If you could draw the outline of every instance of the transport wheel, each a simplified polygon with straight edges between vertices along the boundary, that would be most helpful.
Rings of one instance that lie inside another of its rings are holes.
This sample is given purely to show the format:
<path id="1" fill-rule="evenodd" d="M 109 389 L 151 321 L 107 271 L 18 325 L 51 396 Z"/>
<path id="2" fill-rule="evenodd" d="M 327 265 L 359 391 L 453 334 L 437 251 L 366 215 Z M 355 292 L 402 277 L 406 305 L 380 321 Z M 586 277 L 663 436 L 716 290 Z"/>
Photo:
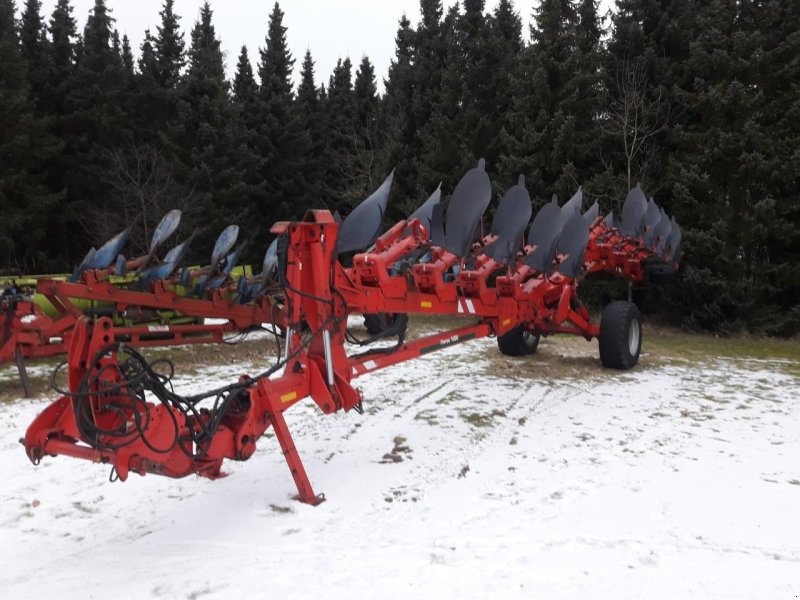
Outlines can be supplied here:
<path id="1" fill-rule="evenodd" d="M 616 301 L 609 304 L 604 310 L 601 317 L 599 339 L 599 349 L 601 361 L 605 367 L 622 370 L 630 369 L 636 365 L 640 355 L 642 336 L 641 314 L 637 307 L 632 303 L 624 301 Z"/>
<path id="2" fill-rule="evenodd" d="M 665 264 L 650 264 L 645 267 L 645 271 L 646 277 L 650 284 L 656 286 L 668 286 L 674 284 L 677 278 L 678 271 L 674 266 Z"/>
<path id="3" fill-rule="evenodd" d="M 512 356 L 521 356 L 535 353 L 538 347 L 540 339 L 540 335 L 529 331 L 524 325 L 520 324 L 506 333 L 497 337 L 498 348 L 502 354 Z"/>
<path id="4" fill-rule="evenodd" d="M 398 315 L 391 313 L 368 313 L 364 315 L 364 324 L 369 335 L 373 336 L 378 335 L 385 331 L 387 329 L 394 326 L 398 323 Z M 403 333 L 405 333 L 407 326 L 407 318 L 405 324 L 401 326 Z"/>

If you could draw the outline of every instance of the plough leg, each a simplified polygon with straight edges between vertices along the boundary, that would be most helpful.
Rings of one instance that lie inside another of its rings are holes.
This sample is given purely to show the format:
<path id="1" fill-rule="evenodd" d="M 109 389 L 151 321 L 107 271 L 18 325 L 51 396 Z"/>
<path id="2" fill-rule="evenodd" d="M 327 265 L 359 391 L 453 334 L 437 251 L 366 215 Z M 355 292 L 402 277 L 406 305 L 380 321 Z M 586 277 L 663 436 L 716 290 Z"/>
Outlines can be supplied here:
<path id="1" fill-rule="evenodd" d="M 315 494 L 307 475 L 281 410 L 274 408 L 270 416 L 270 420 L 281 447 L 282 452 L 295 482 L 298 492 L 297 500 L 315 506 L 326 500 L 324 494 Z"/>

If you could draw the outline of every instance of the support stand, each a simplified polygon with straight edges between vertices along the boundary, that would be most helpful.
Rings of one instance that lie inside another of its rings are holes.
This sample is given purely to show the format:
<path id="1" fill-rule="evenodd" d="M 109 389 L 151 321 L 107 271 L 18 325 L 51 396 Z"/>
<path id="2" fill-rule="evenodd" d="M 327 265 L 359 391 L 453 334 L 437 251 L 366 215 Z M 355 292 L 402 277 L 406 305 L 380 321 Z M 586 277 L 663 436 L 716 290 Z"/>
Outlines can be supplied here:
<path id="1" fill-rule="evenodd" d="M 282 452 L 296 485 L 298 492 L 296 499 L 304 503 L 316 506 L 325 500 L 324 494 L 315 494 L 309 480 L 282 413 L 273 406 L 273 410 L 269 418 L 281 447 Z"/>
<path id="2" fill-rule="evenodd" d="M 27 371 L 24 358 L 22 354 L 21 350 L 18 346 L 15 350 L 15 360 L 19 375 L 20 380 L 23 388 L 25 398 L 31 398 L 33 395 L 30 380 Z"/>

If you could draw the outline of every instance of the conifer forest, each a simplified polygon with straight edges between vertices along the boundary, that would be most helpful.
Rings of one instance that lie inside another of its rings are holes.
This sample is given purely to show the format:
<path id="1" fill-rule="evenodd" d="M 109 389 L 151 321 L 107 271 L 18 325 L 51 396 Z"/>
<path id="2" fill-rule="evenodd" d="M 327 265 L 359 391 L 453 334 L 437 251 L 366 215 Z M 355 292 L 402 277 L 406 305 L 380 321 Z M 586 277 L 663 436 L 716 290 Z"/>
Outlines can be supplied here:
<path id="1" fill-rule="evenodd" d="M 135 221 L 142 240 L 168 209 L 181 208 L 184 233 L 194 232 L 191 259 L 202 262 L 223 224 L 238 223 L 247 239 L 246 260 L 259 263 L 269 242 L 268 228 L 274 221 L 300 218 L 308 208 L 326 208 L 346 214 L 396 170 L 387 224 L 407 216 L 441 183 L 446 198 L 461 175 L 483 157 L 497 197 L 524 175 L 536 209 L 556 194 L 563 202 L 581 185 L 590 202 L 599 200 L 603 212 L 620 210 L 628 190 L 637 183 L 682 224 L 685 250 L 677 283 L 667 289 L 646 292 L 643 302 L 666 322 L 691 329 L 792 336 L 800 332 L 800 0 L 616 0 L 608 17 L 595 0 L 542 0 L 531 14 L 519 14 L 511 0 L 501 0 L 490 8 L 484 0 L 464 0 L 448 7 L 440 0 L 421 0 L 419 23 L 398 14 L 394 57 L 386 74 L 377 72 L 369 57 L 341 57 L 332 73 L 318 73 L 312 53 L 293 57 L 283 16 L 292 6 L 275 4 L 252 18 L 264 18 L 264 46 L 223 54 L 210 2 L 193 15 L 177 15 L 172 0 L 164 0 L 155 31 L 147 31 L 139 49 L 119 35 L 110 2 L 97 0 L 84 23 L 68 0 L 59 0 L 52 14 L 43 14 L 40 0 L 0 0 L 0 275 L 66 272 L 81 260 L 89 245 L 102 242 Z M 225 60 L 235 61 L 235 76 L 227 77 Z M 295 60 L 302 64 L 299 78 L 293 79 Z"/>

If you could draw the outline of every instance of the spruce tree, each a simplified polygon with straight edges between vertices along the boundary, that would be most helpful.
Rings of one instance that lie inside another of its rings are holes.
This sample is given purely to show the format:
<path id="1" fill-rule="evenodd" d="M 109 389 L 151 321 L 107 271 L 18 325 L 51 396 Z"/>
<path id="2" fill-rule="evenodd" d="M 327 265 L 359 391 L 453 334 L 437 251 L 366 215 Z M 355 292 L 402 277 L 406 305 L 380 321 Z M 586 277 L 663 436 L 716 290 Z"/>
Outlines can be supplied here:
<path id="1" fill-rule="evenodd" d="M 304 56 L 296 98 L 293 109 L 306 142 L 308 148 L 304 165 L 306 186 L 306 195 L 304 199 L 310 207 L 317 204 L 325 205 L 323 177 L 325 173 L 323 162 L 325 157 L 326 139 L 323 123 L 324 116 L 322 111 L 324 88 L 318 90 L 315 80 L 315 64 L 311 53 L 308 49 Z"/>
<path id="2" fill-rule="evenodd" d="M 177 156 L 179 182 L 187 189 L 192 189 L 197 200 L 195 208 L 203 215 L 205 226 L 198 230 L 193 245 L 193 255 L 206 261 L 212 245 L 223 226 L 241 214 L 246 200 L 235 195 L 235 187 L 241 176 L 237 153 L 239 147 L 233 125 L 233 110 L 228 97 L 230 85 L 226 79 L 222 52 L 213 21 L 213 11 L 206 1 L 200 9 L 199 17 L 192 30 L 187 74 L 179 86 L 178 117 L 171 125 L 167 137 L 168 149 Z"/>
<path id="3" fill-rule="evenodd" d="M 125 34 L 122 39 L 122 62 L 124 69 L 127 78 L 133 78 L 134 74 L 134 59 L 128 36 Z"/>
<path id="4" fill-rule="evenodd" d="M 257 150 L 264 160 L 262 176 L 267 183 L 268 199 L 259 200 L 258 207 L 265 228 L 274 220 L 288 218 L 300 218 L 313 200 L 308 193 L 309 183 L 306 178 L 306 164 L 310 140 L 301 129 L 301 125 L 292 108 L 294 97 L 291 77 L 294 61 L 288 46 L 286 34 L 287 30 L 283 23 L 284 13 L 276 1 L 270 14 L 265 47 L 261 49 L 258 70 L 261 82 L 259 98 L 259 117 L 261 121 Z"/>
<path id="5" fill-rule="evenodd" d="M 153 43 L 158 69 L 157 81 L 164 89 L 172 89 L 177 85 L 183 68 L 186 64 L 184 36 L 179 27 L 180 16 L 174 14 L 174 0 L 165 0 L 162 9 L 159 13 L 162 22 L 157 28 L 157 35 Z"/>
<path id="6" fill-rule="evenodd" d="M 414 84 L 414 92 L 412 98 L 412 104 L 415 123 L 418 129 L 423 128 L 429 121 L 433 112 L 435 100 L 438 96 L 442 83 L 442 77 L 447 51 L 442 30 L 443 4 L 441 0 L 420 0 L 420 7 L 421 19 L 416 30 L 414 42 L 415 57 L 413 70 Z"/>
<path id="7" fill-rule="evenodd" d="M 382 99 L 379 117 L 379 128 L 382 133 L 381 153 L 379 162 L 384 173 L 396 168 L 393 186 L 393 194 L 395 198 L 390 202 L 389 210 L 393 218 L 403 218 L 412 212 L 416 205 L 417 190 L 419 183 L 414 160 L 416 128 L 413 110 L 415 47 L 414 42 L 416 33 L 404 14 L 400 20 L 395 39 L 395 55 L 391 62 L 384 82 L 385 92 Z"/>
<path id="8" fill-rule="evenodd" d="M 119 147 L 129 134 L 129 124 L 126 118 L 126 102 L 122 97 L 125 90 L 125 74 L 121 56 L 121 46 L 117 37 L 118 50 L 114 48 L 114 21 L 104 0 L 95 0 L 95 4 L 87 19 L 74 75 L 68 80 L 65 103 L 70 110 L 64 115 L 66 148 L 64 160 L 66 185 L 68 190 L 69 213 L 75 215 L 76 221 L 69 226 L 73 229 L 82 229 L 93 243 L 100 243 L 117 232 L 110 229 L 104 213 L 112 208 L 107 206 L 109 193 L 106 163 L 110 152 Z M 73 235 L 72 247 L 73 257 L 85 253 L 85 240 Z"/>
<path id="9" fill-rule="evenodd" d="M 476 162 L 476 153 L 485 158 L 488 114 L 482 113 L 482 96 L 491 85 L 480 77 L 485 75 L 485 56 L 488 24 L 483 11 L 485 3 L 481 0 L 474 0 L 465 4 L 464 14 L 460 13 L 457 4 L 449 10 L 440 29 L 447 52 L 439 94 L 434 99 L 434 107 L 430 120 L 420 135 L 423 152 L 419 158 L 420 180 L 424 189 L 433 189 L 439 181 L 443 181 L 445 189 L 452 189 L 465 169 Z"/>
<path id="10" fill-rule="evenodd" d="M 597 197 L 593 179 L 602 172 L 602 124 L 600 116 L 608 105 L 608 99 L 603 77 L 604 49 L 601 42 L 603 32 L 598 0 L 580 0 L 577 5 L 576 46 L 573 55 L 574 71 L 571 84 L 571 96 L 568 103 L 570 112 L 574 119 L 574 147 L 572 161 L 577 182 L 586 186 L 587 191 Z"/>
<path id="11" fill-rule="evenodd" d="M 377 86 L 375 75 L 375 70 L 368 56 L 364 55 L 357 71 L 354 86 L 354 92 L 356 103 L 356 118 L 361 128 L 367 128 L 372 120 L 374 119 L 378 104 Z"/>
<path id="12" fill-rule="evenodd" d="M 177 117 L 179 95 L 177 89 L 186 61 L 184 36 L 179 27 L 180 16 L 174 13 L 174 0 L 164 0 L 159 16 L 160 20 L 155 36 L 147 29 L 140 49 L 139 68 L 140 74 L 137 78 L 138 93 L 136 98 L 137 108 L 135 112 L 137 141 L 159 148 L 163 146 L 162 133 L 170 128 Z"/>
<path id="13" fill-rule="evenodd" d="M 0 231 L 0 256 L 4 257 L 0 268 L 17 272 L 43 268 L 48 250 L 45 230 L 42 226 L 58 196 L 50 191 L 44 183 L 46 176 L 43 158 L 52 154 L 53 149 L 45 145 L 49 140 L 41 121 L 36 118 L 32 105 L 26 67 L 15 26 L 15 3 L 11 0 L 0 0 L 0 212 L 3 216 Z"/>
<path id="14" fill-rule="evenodd" d="M 352 64 L 349 58 L 339 59 L 329 79 L 325 109 L 326 117 L 325 134 L 327 138 L 326 153 L 324 163 L 325 172 L 324 176 L 325 196 L 331 207 L 346 213 L 362 199 L 362 182 L 352 180 L 354 159 L 353 152 L 356 127 L 356 104 L 352 78 Z"/>
<path id="15" fill-rule="evenodd" d="M 254 101 L 258 92 L 258 85 L 255 80 L 253 70 L 249 58 L 247 47 L 243 44 L 237 63 L 237 67 L 233 83 L 233 95 L 236 102 L 241 105 Z"/>
<path id="16" fill-rule="evenodd" d="M 54 93 L 58 94 L 58 85 L 70 75 L 75 65 L 76 59 L 76 42 L 78 35 L 77 24 L 72 14 L 73 10 L 69 0 L 58 0 L 57 4 L 51 17 L 49 28 L 51 42 L 50 49 L 51 53 L 50 59 L 53 69 L 51 76 L 51 83 L 56 89 Z"/>
<path id="17" fill-rule="evenodd" d="M 757 202 L 757 212 L 764 227 L 757 253 L 756 272 L 760 275 L 758 283 L 762 293 L 759 302 L 761 307 L 754 328 L 776 335 L 795 336 L 800 332 L 800 261 L 800 61 L 800 38 L 797 25 L 800 20 L 800 5 L 796 2 L 771 3 L 766 6 L 753 0 L 740 3 L 744 29 L 759 32 L 762 49 L 755 79 L 762 92 L 760 109 L 757 115 L 761 139 L 760 150 L 765 154 L 764 176 Z"/>
<path id="18" fill-rule="evenodd" d="M 48 119 L 48 129 L 60 143 L 58 153 L 48 167 L 48 179 L 51 188 L 57 190 L 66 188 L 70 180 L 74 162 L 68 141 L 72 133 L 71 125 L 73 121 L 72 89 L 76 83 L 75 76 L 79 35 L 70 0 L 58 0 L 49 21 L 49 38 L 47 62 L 49 67 L 49 74 L 39 106 Z M 75 217 L 65 208 L 70 198 L 68 194 L 63 204 L 49 214 L 45 222 L 49 249 L 51 269 L 68 270 L 81 251 L 85 254 L 86 248 L 78 250 L 74 243 Z M 63 152 L 63 159 L 58 155 Z"/>
<path id="19" fill-rule="evenodd" d="M 27 70 L 32 94 L 38 110 L 43 109 L 42 102 L 47 92 L 46 90 L 50 73 L 48 40 L 46 34 L 46 27 L 42 17 L 40 0 L 26 0 L 22 15 L 20 30 L 20 38 L 22 55 L 26 62 Z"/>
<path id="20" fill-rule="evenodd" d="M 158 73 L 158 65 L 154 47 L 154 41 L 150 29 L 146 29 L 144 33 L 144 37 L 140 47 L 138 62 L 138 72 L 143 75 L 147 75 L 155 81 L 157 81 Z"/>
<path id="21" fill-rule="evenodd" d="M 378 101 L 374 67 L 368 57 L 364 56 L 356 72 L 355 80 L 350 91 L 350 63 L 348 59 L 340 65 L 332 84 L 329 109 L 343 111 L 333 123 L 333 144 L 337 147 L 336 155 L 332 157 L 340 177 L 338 197 L 348 205 L 367 197 L 386 175 L 380 171 L 379 158 L 380 134 L 377 117 Z"/>
<path id="22" fill-rule="evenodd" d="M 244 258 L 259 264 L 263 257 L 264 232 L 271 217 L 262 213 L 269 200 L 267 182 L 264 178 L 266 160 L 259 152 L 261 144 L 261 100 L 259 96 L 259 87 L 254 77 L 253 69 L 246 46 L 242 46 L 238 60 L 233 83 L 233 106 L 235 110 L 235 142 L 237 146 L 237 155 L 238 165 L 241 174 L 234 186 L 234 195 L 241 200 L 237 205 L 237 212 L 234 219 L 238 222 L 260 224 L 253 233 L 258 243 L 248 245 Z"/>
<path id="23" fill-rule="evenodd" d="M 135 77 L 135 83 L 136 95 L 134 99 L 134 107 L 132 115 L 137 142 L 152 144 L 157 146 L 161 144 L 161 135 L 168 127 L 170 122 L 167 112 L 167 92 L 160 83 L 160 70 L 155 49 L 155 40 L 148 28 L 144 34 L 144 38 L 140 46 Z M 177 104 L 177 91 L 174 100 Z M 178 111 L 176 106 L 173 112 Z"/>
<path id="24" fill-rule="evenodd" d="M 581 98 L 576 91 L 580 54 L 577 46 L 579 17 L 575 7 L 570 0 L 544 0 L 535 10 L 535 17 L 530 29 L 532 43 L 521 55 L 513 82 L 514 100 L 502 138 L 503 154 L 501 166 L 505 178 L 511 182 L 519 173 L 527 174 L 529 189 L 540 197 L 549 197 L 554 191 L 562 197 L 571 195 L 580 183 L 580 172 L 584 170 L 585 149 L 578 140 L 577 115 Z"/>
<path id="25" fill-rule="evenodd" d="M 797 42 L 791 39 L 785 19 L 799 15 L 787 7 L 757 7 L 748 2 L 737 4 L 714 0 L 702 10 L 686 69 L 693 85 L 677 95 L 685 110 L 685 121 L 676 133 L 679 156 L 670 160 L 673 180 L 671 205 L 685 229 L 687 258 L 683 268 L 684 285 L 672 298 L 689 324 L 695 327 L 735 330 L 745 326 L 754 331 L 792 335 L 800 326 L 796 304 L 797 276 L 798 168 L 785 158 L 797 153 L 798 131 L 790 108 L 797 105 Z"/>

